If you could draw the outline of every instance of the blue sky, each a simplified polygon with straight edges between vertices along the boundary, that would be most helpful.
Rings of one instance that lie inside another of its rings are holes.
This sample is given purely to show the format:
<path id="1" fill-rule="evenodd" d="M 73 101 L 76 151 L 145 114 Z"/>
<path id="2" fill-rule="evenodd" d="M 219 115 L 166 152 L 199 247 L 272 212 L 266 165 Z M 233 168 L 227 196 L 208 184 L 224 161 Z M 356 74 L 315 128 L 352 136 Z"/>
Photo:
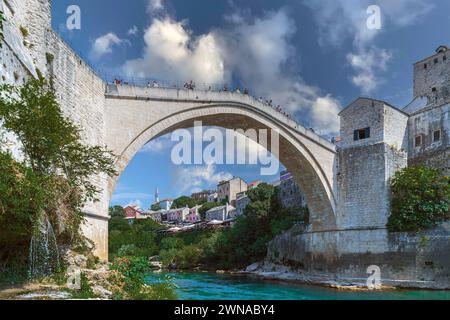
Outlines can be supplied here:
<path id="1" fill-rule="evenodd" d="M 299 121 L 325 135 L 335 135 L 338 130 L 337 112 L 359 96 L 368 96 L 386 100 L 398 107 L 404 107 L 412 98 L 412 64 L 433 53 L 439 44 L 449 45 L 450 15 L 450 2 L 443 0 L 428 1 L 424 0 L 283 0 L 279 1 L 259 0 L 234 1 L 184 0 L 135 0 L 131 1 L 109 0 L 59 0 L 53 2 L 53 26 L 93 67 L 104 78 L 121 77 L 125 79 L 142 77 L 181 82 L 192 78 L 199 83 L 229 83 L 232 87 L 245 86 L 256 96 L 272 97 L 276 104 L 280 104 Z M 174 197 L 204 188 L 214 188 L 218 179 L 234 175 L 242 177 L 249 182 L 258 179 L 269 181 L 276 180 L 276 176 L 260 177 L 258 166 L 225 165 L 194 167 L 173 165 L 170 160 L 171 142 L 168 136 L 152 142 L 134 158 L 120 179 L 111 204 L 140 203 L 146 209 L 152 201 L 154 189 L 159 186 L 161 197 Z M 68 31 L 65 26 L 67 17 L 66 10 L 70 4 L 80 5 L 81 13 L 81 30 Z M 378 5 L 381 11 L 381 30 L 369 30 L 366 25 L 368 5 Z"/>

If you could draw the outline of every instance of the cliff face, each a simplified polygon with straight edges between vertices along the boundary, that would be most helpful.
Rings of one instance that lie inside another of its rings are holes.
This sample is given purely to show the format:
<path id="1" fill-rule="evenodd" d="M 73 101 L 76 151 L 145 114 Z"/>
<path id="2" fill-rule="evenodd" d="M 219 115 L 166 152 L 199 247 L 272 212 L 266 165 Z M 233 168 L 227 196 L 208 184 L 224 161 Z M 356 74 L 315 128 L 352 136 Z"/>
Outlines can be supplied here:
<path id="1" fill-rule="evenodd" d="M 450 223 L 446 223 L 435 229 L 418 233 L 388 233 L 384 230 L 368 230 L 360 231 L 356 230 L 336 231 L 317 233 L 309 233 L 302 228 L 298 226 L 279 236 L 269 243 L 267 257 L 259 272 L 269 272 L 296 273 L 305 279 L 320 275 L 325 279 L 337 281 L 365 284 L 368 277 L 367 268 L 374 265 L 381 269 L 381 283 L 397 286 L 450 289 Z"/>

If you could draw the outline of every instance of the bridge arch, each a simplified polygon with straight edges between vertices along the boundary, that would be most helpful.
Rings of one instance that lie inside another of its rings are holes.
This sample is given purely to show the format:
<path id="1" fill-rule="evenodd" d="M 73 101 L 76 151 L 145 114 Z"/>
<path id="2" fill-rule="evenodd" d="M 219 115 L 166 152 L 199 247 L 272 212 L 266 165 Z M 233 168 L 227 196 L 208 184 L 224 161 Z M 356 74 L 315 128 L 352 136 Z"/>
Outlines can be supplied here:
<path id="1" fill-rule="evenodd" d="M 136 97 L 120 98 L 116 96 L 108 99 L 110 108 L 107 113 L 111 117 L 117 119 L 129 118 L 133 119 L 146 117 L 137 112 L 133 115 L 129 108 L 136 108 L 154 114 L 150 121 L 144 121 L 131 133 L 110 137 L 116 141 L 107 144 L 118 146 L 112 149 L 118 157 L 116 164 L 118 172 L 122 173 L 130 161 L 143 146 L 152 140 L 177 129 L 193 127 L 194 121 L 202 121 L 204 126 L 215 126 L 232 129 L 278 129 L 280 140 L 279 159 L 293 175 L 296 181 L 304 192 L 310 211 L 310 219 L 312 231 L 327 230 L 337 227 L 335 215 L 336 201 L 333 190 L 334 146 L 315 140 L 313 136 L 302 134 L 302 127 L 295 127 L 285 118 L 273 115 L 274 110 L 239 101 L 213 101 L 183 100 L 181 109 L 178 101 L 170 101 L 158 99 L 152 103 L 147 99 L 140 99 Z M 116 178 L 109 182 L 108 191 L 110 196 L 115 188 Z M 140 109 L 143 104 L 149 104 L 148 108 Z M 157 113 L 156 110 L 165 112 Z"/>

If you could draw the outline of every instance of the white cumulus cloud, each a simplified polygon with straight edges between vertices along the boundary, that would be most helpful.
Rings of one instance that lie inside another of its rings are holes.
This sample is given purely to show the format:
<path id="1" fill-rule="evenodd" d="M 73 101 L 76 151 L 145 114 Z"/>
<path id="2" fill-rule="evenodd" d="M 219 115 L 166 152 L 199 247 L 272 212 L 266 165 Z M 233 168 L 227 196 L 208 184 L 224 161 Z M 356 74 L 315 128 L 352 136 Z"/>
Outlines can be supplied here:
<path id="1" fill-rule="evenodd" d="M 355 53 L 351 53 L 347 55 L 348 62 L 354 69 L 357 73 L 351 78 L 354 85 L 360 88 L 364 94 L 368 94 L 378 87 L 381 81 L 375 74 L 379 71 L 386 71 L 388 62 L 392 59 L 392 54 L 387 50 L 374 47 L 364 52 Z"/>
<path id="2" fill-rule="evenodd" d="M 170 139 L 170 135 L 164 135 L 164 136 L 156 138 L 157 139 L 152 140 L 145 145 L 139 152 L 142 153 L 159 153 L 165 150 L 173 145 L 173 144 Z"/>
<path id="3" fill-rule="evenodd" d="M 202 188 L 202 186 L 213 186 L 217 185 L 220 181 L 229 180 L 233 178 L 232 174 L 225 172 L 216 172 L 216 166 L 213 164 L 209 164 L 202 166 L 176 167 L 174 173 L 175 185 L 178 191 L 181 193 L 188 191 L 192 192 L 193 190 L 197 190 Z"/>
<path id="4" fill-rule="evenodd" d="M 132 26 L 127 32 L 127 33 L 129 36 L 133 36 L 137 34 L 138 33 L 138 29 L 136 25 Z"/>
<path id="5" fill-rule="evenodd" d="M 340 103 L 335 99 L 330 96 L 320 97 L 313 103 L 312 110 L 312 116 L 314 123 L 318 124 L 321 129 L 323 134 L 333 134 L 339 131 L 340 124 L 338 114 L 341 108 Z"/>
<path id="6" fill-rule="evenodd" d="M 114 46 L 122 45 L 125 41 L 121 39 L 114 33 L 110 32 L 96 39 L 95 40 L 92 47 L 91 52 L 91 57 L 95 59 L 98 59 L 103 56 L 112 52 L 113 45 Z"/>
<path id="7" fill-rule="evenodd" d="M 153 18 L 144 35 L 145 48 L 140 58 L 127 61 L 122 68 L 128 76 L 157 78 L 184 82 L 192 79 L 198 83 L 220 84 L 229 82 L 233 78 L 238 78 L 254 95 L 272 99 L 275 104 L 280 104 L 289 114 L 301 113 L 304 119 L 311 120 L 312 107 L 318 98 L 326 96 L 319 88 L 306 84 L 295 66 L 299 55 L 290 43 L 296 32 L 296 25 L 285 8 L 280 10 L 267 12 L 262 17 L 252 17 L 249 11 L 236 11 L 226 17 L 227 25 L 220 29 L 214 29 L 205 34 L 195 35 L 188 27 L 188 21 L 176 21 L 168 16 Z M 315 122 L 309 126 L 317 126 Z"/>
<path id="8" fill-rule="evenodd" d="M 149 0 L 148 5 L 148 11 L 152 12 L 156 12 L 159 11 L 164 10 L 164 1 L 162 0 Z"/>
<path id="9" fill-rule="evenodd" d="M 127 61 L 124 67 L 125 74 L 141 77 L 151 76 L 157 78 L 166 79 L 169 74 L 172 79 L 181 80 L 186 80 L 191 79 L 199 82 L 216 83 L 220 83 L 224 82 L 224 64 L 221 52 L 221 48 L 219 47 L 213 34 L 208 34 L 197 37 L 193 37 L 191 32 L 186 27 L 186 23 L 175 21 L 168 17 L 163 18 L 156 18 L 146 30 L 144 35 L 145 47 L 142 58 Z"/>
<path id="10" fill-rule="evenodd" d="M 361 89 L 364 94 L 370 93 L 379 87 L 381 74 L 386 69 L 386 65 L 392 57 L 392 53 L 387 49 L 378 48 L 373 43 L 376 37 L 386 29 L 396 27 L 402 27 L 413 24 L 422 16 L 428 13 L 433 9 L 433 5 L 427 0 L 381 0 L 376 2 L 380 9 L 382 25 L 380 30 L 367 28 L 368 15 L 367 8 L 375 3 L 369 0 L 325 0 L 321 1 L 309 0 L 303 0 L 303 3 L 311 9 L 319 28 L 319 43 L 323 46 L 342 46 L 345 40 L 351 39 L 353 43 L 352 51 L 347 56 L 348 63 L 354 69 L 354 74 L 351 78 L 352 83 Z"/>

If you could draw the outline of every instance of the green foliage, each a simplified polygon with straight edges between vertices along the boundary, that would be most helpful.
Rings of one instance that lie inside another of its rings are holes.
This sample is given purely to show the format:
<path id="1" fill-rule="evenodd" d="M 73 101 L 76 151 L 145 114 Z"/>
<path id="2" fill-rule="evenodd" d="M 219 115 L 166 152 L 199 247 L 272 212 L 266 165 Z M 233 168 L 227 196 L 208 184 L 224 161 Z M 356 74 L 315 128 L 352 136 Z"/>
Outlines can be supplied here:
<path id="1" fill-rule="evenodd" d="M 185 208 L 186 206 L 190 208 L 192 208 L 196 206 L 197 205 L 197 201 L 194 199 L 186 196 L 182 196 L 176 199 L 175 199 L 172 205 L 172 209 Z"/>
<path id="2" fill-rule="evenodd" d="M 203 204 L 201 208 L 200 207 L 198 211 L 201 219 L 201 220 L 205 220 L 206 216 L 206 212 L 211 209 L 217 207 L 224 205 L 221 203 L 213 202 L 209 202 L 204 204 Z"/>
<path id="3" fill-rule="evenodd" d="M 161 210 L 161 207 L 159 203 L 155 204 L 154 203 L 151 207 L 152 212 L 153 211 L 157 211 Z"/>
<path id="4" fill-rule="evenodd" d="M 161 242 L 160 247 L 162 250 L 181 249 L 184 245 L 185 244 L 183 240 L 177 237 L 165 237 L 167 238 L 163 238 Z"/>
<path id="5" fill-rule="evenodd" d="M 166 280 L 166 282 L 162 283 L 158 283 L 150 285 L 145 285 L 142 291 L 141 296 L 142 296 L 147 300 L 175 300 L 177 299 L 177 295 L 175 291 L 175 286 L 169 281 L 171 280 Z"/>
<path id="6" fill-rule="evenodd" d="M 78 290 L 73 290 L 71 291 L 73 300 L 74 299 L 80 299 L 82 300 L 95 298 L 97 297 L 94 293 L 92 288 L 87 277 L 85 273 L 82 272 L 80 275 L 80 289 Z"/>
<path id="7" fill-rule="evenodd" d="M 54 60 L 54 55 L 48 52 L 46 54 L 46 60 L 48 64 L 51 64 Z"/>
<path id="8" fill-rule="evenodd" d="M 125 218 L 125 212 L 123 207 L 117 205 L 109 208 L 109 213 L 110 217 L 114 217 Z"/>
<path id="9" fill-rule="evenodd" d="M 33 232 L 34 224 L 42 210 L 44 210 L 49 203 L 49 201 L 53 199 L 51 194 L 43 186 L 51 184 L 51 179 L 35 174 L 34 171 L 14 161 L 11 156 L 0 152 L 0 251 L 3 255 L 0 260 L 4 262 L 10 258 L 9 254 L 14 254 L 18 247 L 26 246 L 30 239 L 30 234 Z"/>
<path id="10" fill-rule="evenodd" d="M 244 216 L 238 218 L 237 222 L 229 229 L 225 230 L 217 236 L 214 243 L 210 244 L 204 256 L 206 262 L 225 269 L 238 267 L 242 267 L 250 263 L 263 259 L 266 254 L 268 242 L 282 232 L 290 228 L 296 223 L 304 220 L 305 214 L 300 215 L 292 210 L 282 208 L 279 202 L 277 191 L 273 186 L 266 184 L 261 184 L 256 188 L 249 191 L 248 195 L 252 201 L 244 210 Z"/>
<path id="11" fill-rule="evenodd" d="M 215 239 L 215 234 L 221 231 L 207 230 L 192 231 L 194 232 L 176 234 L 178 235 L 163 238 L 160 244 L 160 248 L 161 250 L 159 254 L 162 264 L 166 267 L 181 269 L 191 269 L 204 263 L 204 255 L 208 247 L 212 243 L 211 239 Z"/>
<path id="12" fill-rule="evenodd" d="M 419 247 L 422 248 L 426 247 L 428 245 L 429 241 L 428 237 L 424 236 L 422 236 L 419 241 Z"/>
<path id="13" fill-rule="evenodd" d="M 111 218 L 109 225 L 109 239 L 108 243 L 109 247 L 109 254 L 111 259 L 117 256 L 126 256 L 149 257 L 158 254 L 157 236 L 157 232 L 163 229 L 164 227 L 150 219 L 136 221 L 133 225 L 129 225 L 125 219 L 116 216 L 116 217 Z"/>
<path id="14" fill-rule="evenodd" d="M 175 267 L 178 269 L 190 269 L 199 265 L 202 254 L 202 248 L 198 245 L 188 245 L 178 249 L 161 250 L 160 254 L 160 258 L 163 265 L 171 267 Z"/>
<path id="15" fill-rule="evenodd" d="M 20 25 L 20 29 L 19 27 L 21 33 L 24 38 L 28 37 L 29 33 L 27 29 L 25 27 L 21 26 Z"/>
<path id="16" fill-rule="evenodd" d="M 123 218 L 119 217 L 115 216 L 117 217 L 112 217 L 109 221 L 108 227 L 110 232 L 115 231 L 128 231 L 132 230 L 132 226 Z"/>
<path id="17" fill-rule="evenodd" d="M 96 195 L 100 190 L 87 178 L 100 173 L 105 173 L 111 176 L 115 175 L 113 156 L 108 150 L 99 146 L 89 146 L 82 143 L 80 131 L 73 123 L 64 116 L 53 91 L 44 79 L 31 80 L 20 87 L 5 85 L 0 86 L 0 118 L 3 122 L 4 128 L 18 137 L 28 165 L 36 172 L 43 174 L 53 174 L 61 170 L 71 187 L 78 189 L 83 192 L 79 193 L 81 203 L 90 200 L 96 200 Z"/>
<path id="18" fill-rule="evenodd" d="M 150 271 L 147 258 L 143 257 L 118 257 L 113 262 L 112 269 L 118 271 L 123 277 L 123 288 L 124 294 L 118 295 L 118 298 L 136 300 L 172 300 L 176 299 L 176 296 L 173 285 L 168 281 L 165 283 L 150 285 L 145 285 L 145 276 Z"/>
<path id="19" fill-rule="evenodd" d="M 3 287 L 10 287 L 14 285 L 22 284 L 28 280 L 29 269 L 24 265 L 23 261 L 19 261 L 19 263 L 12 262 L 10 261 L 8 265 L 4 266 L 0 266 L 0 289 Z"/>
<path id="20" fill-rule="evenodd" d="M 39 80 L 31 80 L 20 87 L 0 85 L 0 121 L 5 129 L 19 140 L 24 159 L 21 163 L 14 160 L 8 153 L 0 152 L 0 262 L 4 267 L 19 259 L 26 264 L 29 242 L 37 227 L 37 223 L 43 216 L 47 217 L 54 229 L 59 243 L 74 245 L 83 241 L 79 232 L 83 217 L 82 210 L 87 200 L 96 200 L 98 190 L 90 178 L 96 174 L 105 173 L 111 176 L 115 174 L 112 154 L 103 148 L 82 145 L 79 130 L 63 115 L 54 93 L 43 78 Z"/>
<path id="21" fill-rule="evenodd" d="M 405 168 L 397 172 L 393 178 L 391 184 L 391 213 L 387 226 L 390 232 L 413 232 L 431 228 L 443 221 L 450 219 L 450 213 L 449 209 L 450 201 L 450 179 L 446 176 L 442 176 L 440 170 L 421 166 Z"/>

